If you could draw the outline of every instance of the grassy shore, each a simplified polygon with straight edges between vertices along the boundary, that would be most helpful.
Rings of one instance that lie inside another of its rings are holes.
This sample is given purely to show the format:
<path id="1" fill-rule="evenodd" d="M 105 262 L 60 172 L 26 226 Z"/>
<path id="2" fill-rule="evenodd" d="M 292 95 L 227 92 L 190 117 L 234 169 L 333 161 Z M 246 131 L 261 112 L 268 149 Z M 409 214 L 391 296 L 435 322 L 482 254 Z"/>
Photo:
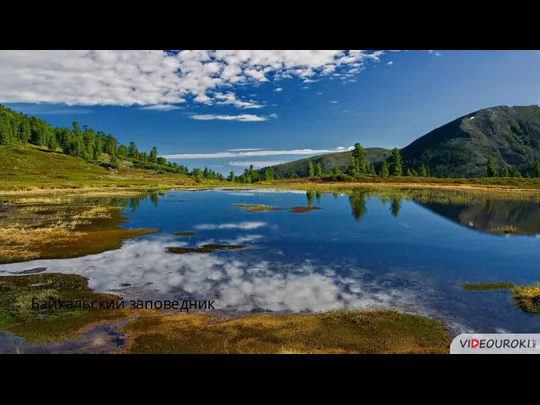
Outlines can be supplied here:
<path id="1" fill-rule="evenodd" d="M 470 291 L 508 290 L 510 291 L 511 297 L 515 306 L 525 312 L 531 314 L 540 315 L 540 284 L 528 285 L 517 285 L 506 282 L 497 282 L 495 283 L 488 283 L 466 284 L 462 285 L 464 289 Z"/>

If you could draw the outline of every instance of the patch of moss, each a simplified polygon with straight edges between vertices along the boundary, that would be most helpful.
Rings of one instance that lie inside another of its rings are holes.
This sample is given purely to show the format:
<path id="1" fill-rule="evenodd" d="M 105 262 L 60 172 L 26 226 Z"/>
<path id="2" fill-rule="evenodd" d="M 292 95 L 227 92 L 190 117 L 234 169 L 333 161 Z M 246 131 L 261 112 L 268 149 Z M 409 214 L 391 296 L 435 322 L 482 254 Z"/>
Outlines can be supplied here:
<path id="1" fill-rule="evenodd" d="M 199 247 L 195 247 L 191 248 L 187 247 L 167 247 L 167 251 L 170 253 L 177 254 L 202 253 L 210 253 L 216 250 L 231 250 L 242 249 L 246 247 L 243 245 L 230 245 L 210 244 L 206 244 Z"/>
<path id="2" fill-rule="evenodd" d="M 274 211 L 281 210 L 281 208 L 273 206 L 269 206 L 260 204 L 233 204 L 233 206 L 237 206 L 238 207 L 243 208 L 248 212 L 259 212 Z"/>
<path id="3" fill-rule="evenodd" d="M 473 283 L 463 284 L 463 288 L 468 291 L 477 291 L 498 290 L 505 290 L 513 288 L 514 284 L 506 282 L 497 282 L 495 283 Z"/>
<path id="4" fill-rule="evenodd" d="M 14 333 L 32 342 L 38 343 L 59 341 L 76 337 L 85 328 L 97 322 L 111 321 L 123 318 L 128 315 L 128 309 L 116 308 L 116 306 L 109 308 L 99 308 L 99 302 L 118 302 L 118 297 L 111 294 L 94 293 L 88 286 L 86 278 L 78 275 L 47 273 L 18 276 L 0 276 L 0 328 Z M 93 304 L 96 308 L 85 308 L 82 304 L 78 309 L 74 302 Z M 31 306 L 33 302 L 40 308 L 35 309 Z"/>
<path id="5" fill-rule="evenodd" d="M 122 327 L 127 336 L 127 351 L 131 353 L 223 354 L 328 353 L 448 353 L 450 340 L 444 325 L 437 321 L 420 316 L 405 314 L 390 310 L 376 311 L 341 311 L 308 315 L 302 314 L 287 315 L 269 314 L 260 314 L 228 319 L 220 319 L 204 314 L 185 314 L 160 316 L 152 315 L 144 315 Z"/>
<path id="6" fill-rule="evenodd" d="M 196 234 L 194 231 L 181 231 L 179 232 L 175 232 L 174 235 L 181 236 L 192 236 Z"/>
<path id="7" fill-rule="evenodd" d="M 322 209 L 321 207 L 315 206 L 295 206 L 297 207 L 292 207 L 290 210 L 290 212 L 297 213 L 302 213 L 311 211 L 316 210 Z"/>
<path id="8" fill-rule="evenodd" d="M 540 315 L 540 284 L 529 286 L 515 286 L 512 290 L 512 295 L 515 301 L 515 305 L 523 311 L 531 314 L 535 314 Z"/>

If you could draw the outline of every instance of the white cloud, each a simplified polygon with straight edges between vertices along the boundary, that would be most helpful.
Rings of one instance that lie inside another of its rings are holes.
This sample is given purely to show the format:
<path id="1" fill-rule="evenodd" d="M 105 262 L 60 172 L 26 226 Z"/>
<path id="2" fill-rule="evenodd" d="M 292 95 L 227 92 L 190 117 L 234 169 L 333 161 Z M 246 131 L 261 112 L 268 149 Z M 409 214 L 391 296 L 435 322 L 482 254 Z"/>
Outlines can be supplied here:
<path id="1" fill-rule="evenodd" d="M 257 151 L 264 150 L 261 148 L 240 148 L 238 149 L 230 149 L 227 151 L 231 152 L 235 152 L 252 151 Z"/>
<path id="2" fill-rule="evenodd" d="M 284 161 L 245 161 L 247 162 L 241 161 L 233 161 L 228 163 L 231 166 L 248 167 L 251 165 L 255 166 L 253 167 L 255 168 L 259 168 L 287 163 Z"/>
<path id="3" fill-rule="evenodd" d="M 279 92 L 283 91 L 283 89 L 278 87 L 279 88 L 274 89 L 275 92 Z"/>
<path id="4" fill-rule="evenodd" d="M 317 81 L 325 77 L 334 77 L 346 81 L 360 73 L 368 64 L 377 63 L 385 53 L 381 51 L 308 50 L 185 50 L 177 52 L 166 52 L 155 50 L 4 50 L 0 52 L 0 103 L 58 103 L 72 105 L 162 106 L 191 102 L 210 105 L 222 103 L 240 108 L 258 108 L 260 104 L 236 98 L 221 99 L 217 96 L 225 89 L 233 89 L 269 82 L 275 83 L 295 77 L 306 82 Z M 154 107 L 162 110 L 169 107 Z"/>
<path id="5" fill-rule="evenodd" d="M 162 157 L 169 159 L 199 159 L 203 158 L 207 159 L 214 158 L 228 158 L 251 157 L 256 157 L 280 155 L 309 155 L 331 153 L 347 150 L 350 150 L 354 147 L 340 147 L 335 149 L 305 149 L 283 150 L 259 150 L 235 152 L 225 151 L 227 152 L 206 153 L 178 154 L 162 155 Z"/>
<path id="6" fill-rule="evenodd" d="M 339 103 L 337 101 L 334 100 L 332 101 L 329 102 L 333 104 Z"/>
<path id="7" fill-rule="evenodd" d="M 169 104 L 160 104 L 156 105 L 153 105 L 141 107 L 140 109 L 145 110 L 157 110 L 166 111 L 175 110 L 180 108 L 182 108 L 177 106 Z"/>
<path id="8" fill-rule="evenodd" d="M 300 87 L 300 89 L 306 90 L 310 88 L 309 86 L 302 86 L 304 87 Z"/>
<path id="9" fill-rule="evenodd" d="M 268 224 L 264 222 L 251 222 L 247 221 L 247 222 L 234 223 L 214 224 L 203 224 L 195 225 L 194 228 L 198 230 L 207 230 L 228 229 L 236 229 L 249 230 L 256 229 L 267 226 Z"/>
<path id="10" fill-rule="evenodd" d="M 317 92 L 319 93 L 315 93 L 318 95 L 323 95 L 323 92 Z"/>
<path id="11" fill-rule="evenodd" d="M 214 94 L 214 96 L 218 101 L 215 102 L 216 105 L 229 105 L 234 106 L 238 108 L 248 109 L 255 108 L 262 108 L 262 105 L 258 104 L 254 101 L 244 101 L 236 98 L 235 94 L 231 92 L 225 94 L 219 92 Z"/>
<path id="12" fill-rule="evenodd" d="M 436 56 L 441 56 L 441 53 L 437 51 L 433 50 L 428 50 L 428 53 L 431 54 L 435 55 Z"/>
<path id="13" fill-rule="evenodd" d="M 256 122 L 265 121 L 269 119 L 263 116 L 259 116 L 250 114 L 234 115 L 224 115 L 206 114 L 201 115 L 192 115 L 191 118 L 197 120 L 224 120 L 228 121 L 251 122 Z"/>
<path id="14" fill-rule="evenodd" d="M 270 118 L 274 118 L 276 119 L 278 118 L 278 114 L 274 113 L 273 113 L 269 115 Z"/>
<path id="15" fill-rule="evenodd" d="M 390 61 L 386 64 L 389 66 L 393 65 L 393 61 Z"/>

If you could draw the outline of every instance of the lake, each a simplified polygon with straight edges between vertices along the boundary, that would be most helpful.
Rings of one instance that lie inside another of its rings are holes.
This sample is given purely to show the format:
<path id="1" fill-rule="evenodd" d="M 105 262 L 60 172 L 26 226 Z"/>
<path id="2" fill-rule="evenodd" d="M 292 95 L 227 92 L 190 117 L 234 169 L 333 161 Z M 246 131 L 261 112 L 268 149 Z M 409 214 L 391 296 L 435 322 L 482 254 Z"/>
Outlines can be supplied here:
<path id="1" fill-rule="evenodd" d="M 242 313 L 270 311 L 307 313 L 339 309 L 394 308 L 443 320 L 454 334 L 473 331 L 487 333 L 493 332 L 540 333 L 540 317 L 527 314 L 512 306 L 508 291 L 464 291 L 462 284 L 504 281 L 519 284 L 540 282 L 540 205 L 526 202 L 493 200 L 471 203 L 420 202 L 402 199 L 387 199 L 358 192 L 352 195 L 256 189 L 246 190 L 172 191 L 141 200 L 133 199 L 123 206 L 129 219 L 123 226 L 131 228 L 158 228 L 160 232 L 127 240 L 120 249 L 72 259 L 37 260 L 0 265 L 0 277 L 36 269 L 41 271 L 79 274 L 88 278 L 90 287 L 99 292 L 116 291 L 144 299 L 181 299 L 214 300 L 216 311 Z M 244 249 L 183 254 L 169 253 L 168 247 L 198 247 L 206 244 L 225 244 L 244 245 Z M 276 211 L 249 212 L 232 204 L 262 204 L 284 208 Z M 289 212 L 292 206 L 318 205 L 321 209 L 298 213 Z M 195 232 L 191 235 L 178 236 L 176 232 Z"/>

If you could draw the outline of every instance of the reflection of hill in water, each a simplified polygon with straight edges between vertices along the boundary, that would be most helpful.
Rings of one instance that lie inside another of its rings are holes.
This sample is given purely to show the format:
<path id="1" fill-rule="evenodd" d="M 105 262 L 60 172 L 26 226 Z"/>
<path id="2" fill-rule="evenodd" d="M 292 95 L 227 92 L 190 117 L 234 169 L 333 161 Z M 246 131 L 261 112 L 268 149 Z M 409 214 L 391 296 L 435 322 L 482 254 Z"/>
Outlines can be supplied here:
<path id="1" fill-rule="evenodd" d="M 429 210 L 464 226 L 470 227 L 479 231 L 501 234 L 540 234 L 540 204 L 534 204 L 522 202 L 500 201 L 487 200 L 484 205 L 449 204 L 431 203 L 417 203 Z"/>

